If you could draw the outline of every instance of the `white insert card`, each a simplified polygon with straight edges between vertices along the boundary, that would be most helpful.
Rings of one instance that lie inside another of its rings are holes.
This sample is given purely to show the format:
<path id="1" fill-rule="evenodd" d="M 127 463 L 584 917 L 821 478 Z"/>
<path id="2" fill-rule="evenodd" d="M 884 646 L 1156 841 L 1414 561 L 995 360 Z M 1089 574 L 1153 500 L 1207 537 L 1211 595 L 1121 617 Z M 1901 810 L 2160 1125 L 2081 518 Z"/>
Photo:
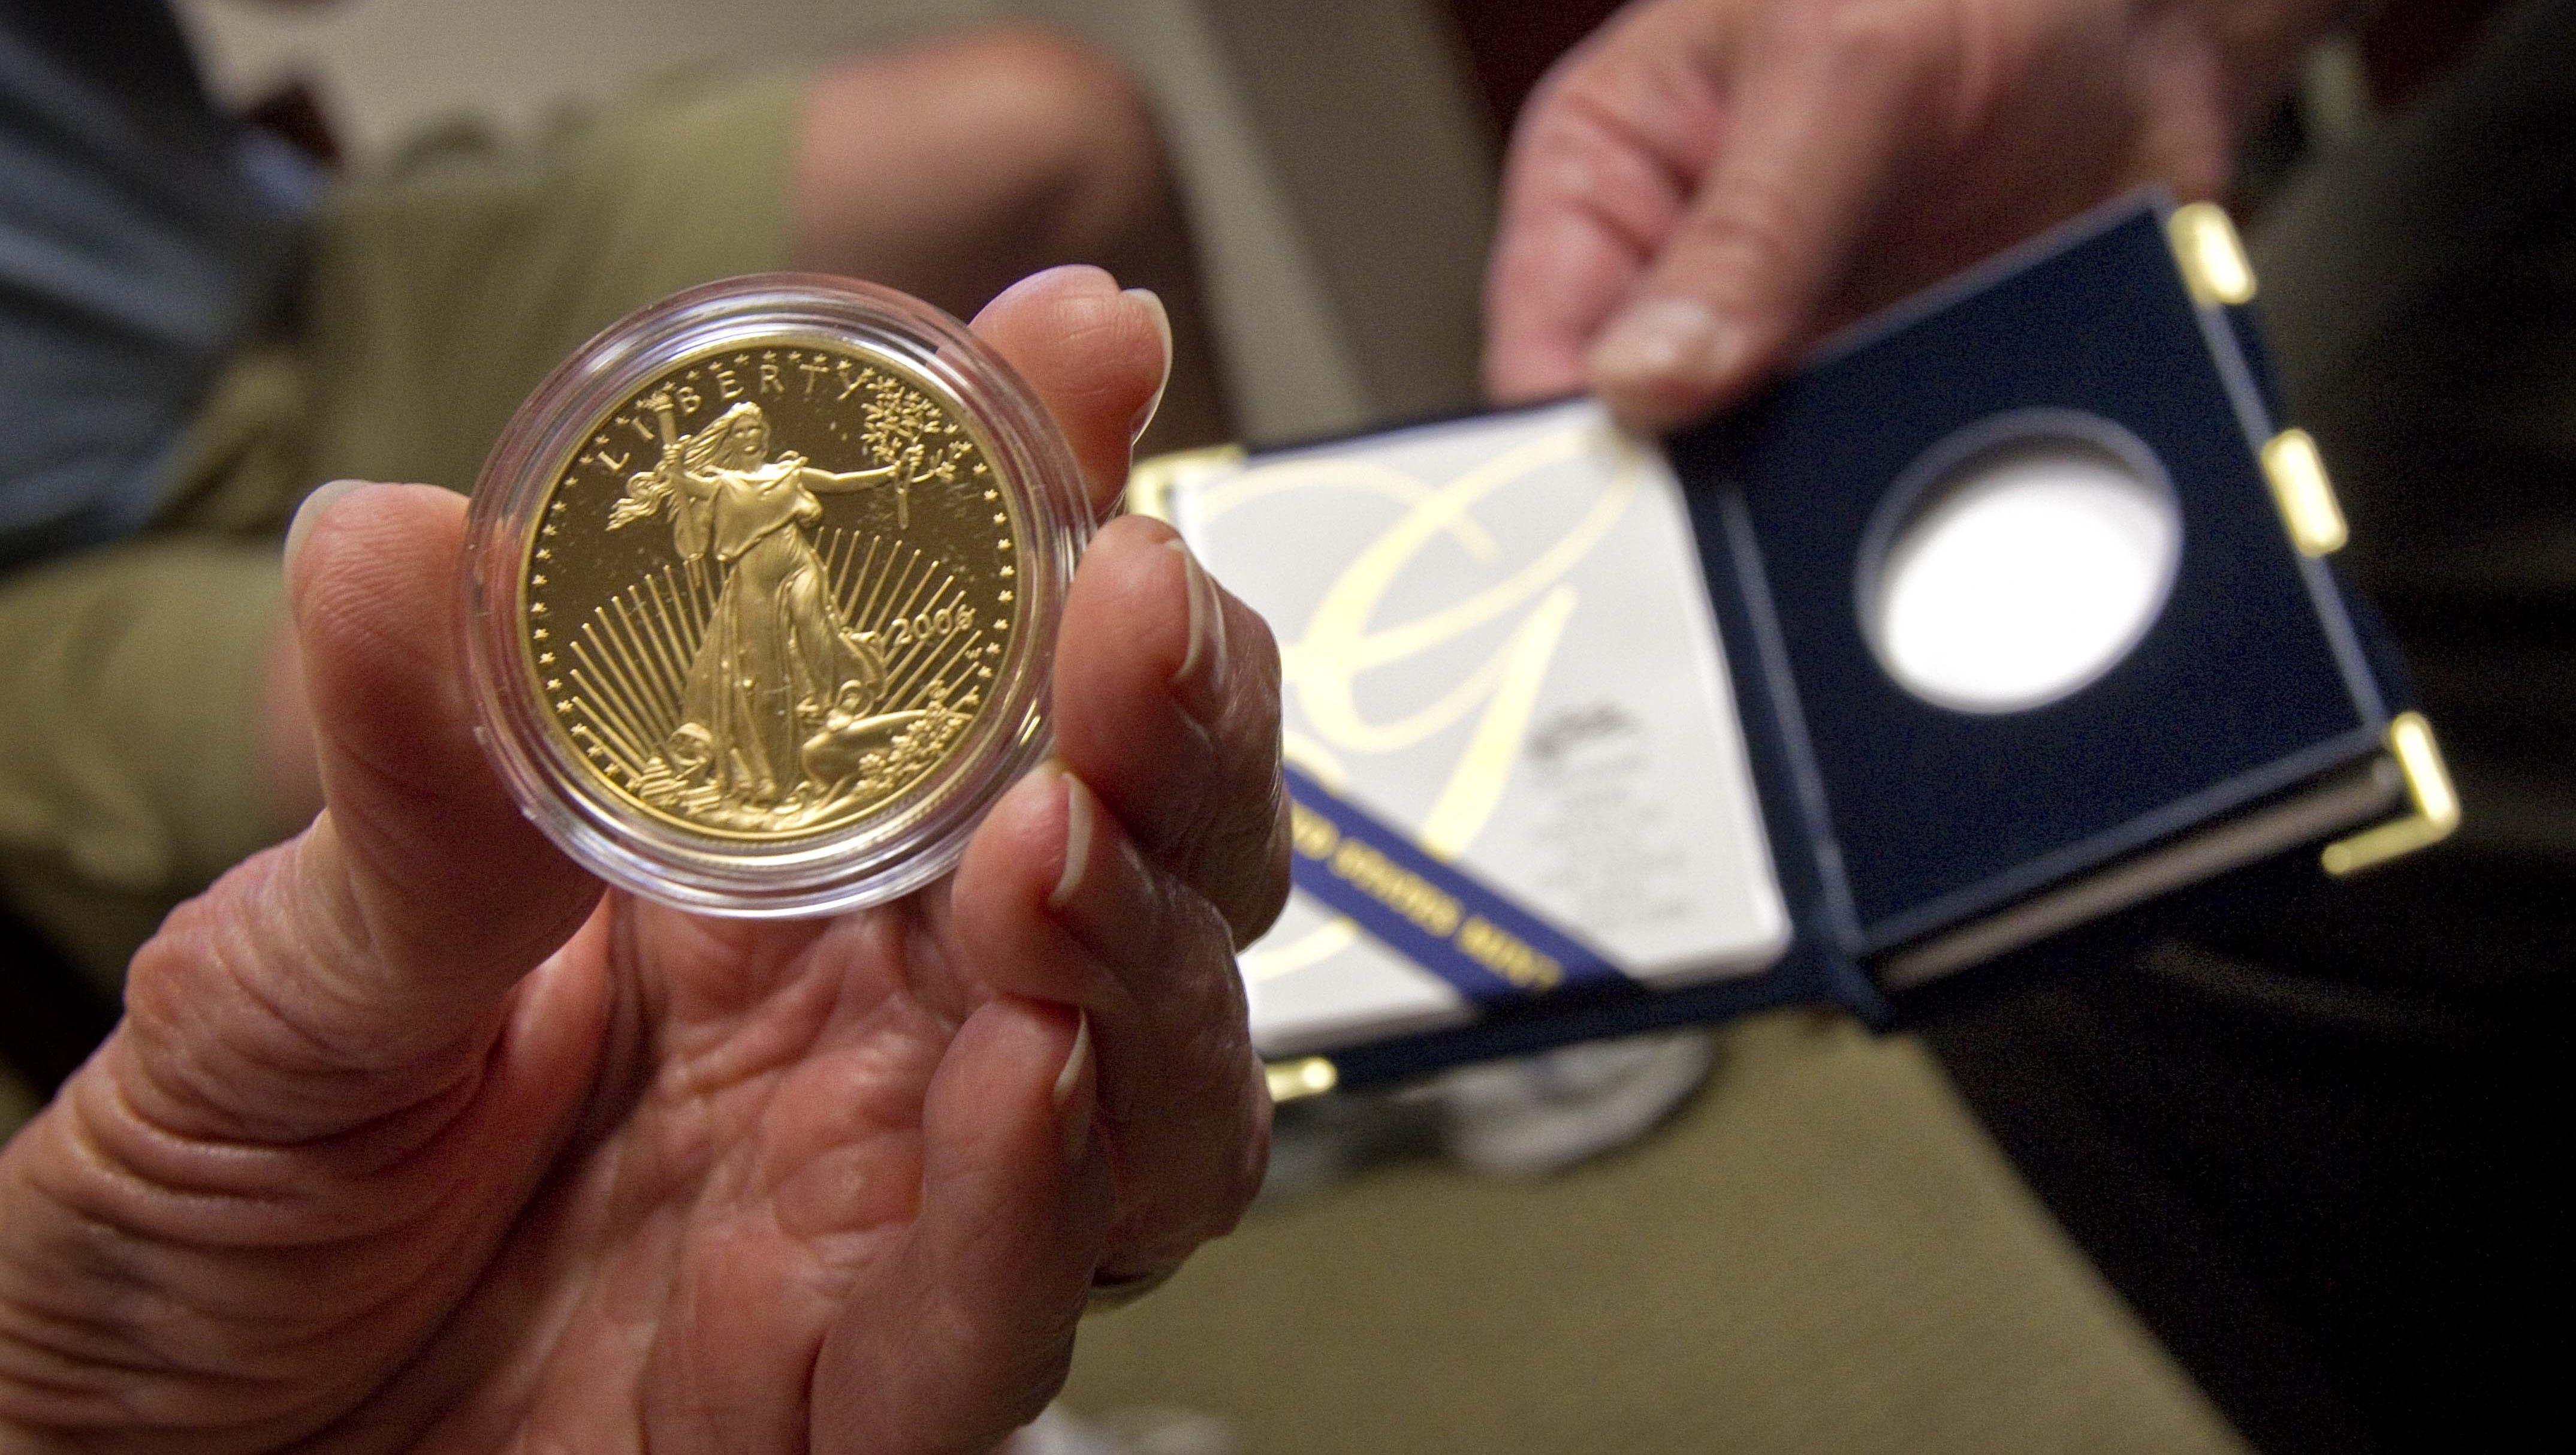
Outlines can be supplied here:
<path id="1" fill-rule="evenodd" d="M 1635 980 L 1659 987 L 1756 972 L 1775 962 L 1791 935 L 1747 765 L 1743 736 L 1678 485 L 1659 451 L 1618 432 L 1594 404 L 1575 403 L 1446 423 L 1168 473 L 1158 504 L 1218 578 L 1269 620 L 1283 648 L 1286 755 L 1313 777 L 1421 846 L 1598 949 Z M 1461 993 L 1300 891 L 1274 929 L 1242 956 L 1256 1043 L 1269 1056 L 1315 1052 L 1471 1019 L 1473 1007 Z"/>

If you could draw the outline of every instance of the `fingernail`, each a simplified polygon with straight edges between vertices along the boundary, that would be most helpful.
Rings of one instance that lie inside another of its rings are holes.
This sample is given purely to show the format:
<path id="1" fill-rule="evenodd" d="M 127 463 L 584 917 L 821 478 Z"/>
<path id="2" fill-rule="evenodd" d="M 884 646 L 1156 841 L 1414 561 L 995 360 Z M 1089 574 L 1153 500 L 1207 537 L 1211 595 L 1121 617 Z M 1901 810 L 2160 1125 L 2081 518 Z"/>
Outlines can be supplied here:
<path id="1" fill-rule="evenodd" d="M 1150 398 L 1135 417 L 1130 430 L 1131 445 L 1140 438 L 1156 416 L 1169 384 L 1174 365 L 1174 340 L 1167 307 L 1154 291 L 1142 287 L 1123 289 L 1125 296 L 1138 300 L 1147 308 L 1159 334 L 1161 345 L 1161 376 Z"/>
<path id="2" fill-rule="evenodd" d="M 1224 708 L 1226 653 L 1224 615 L 1217 587 L 1184 541 L 1176 536 L 1166 544 L 1183 562 L 1188 637 L 1184 660 L 1170 682 L 1183 708 L 1200 726 L 1212 728 Z"/>
<path id="3" fill-rule="evenodd" d="M 1646 300 L 1629 309 L 1604 335 L 1588 361 L 1595 381 L 1607 389 L 1668 387 L 1674 384 L 1706 384 L 1723 378 L 1735 365 L 1743 350 L 1743 331 L 1701 301 L 1681 296 Z"/>
<path id="4" fill-rule="evenodd" d="M 1080 890 L 1087 870 L 1095 811 L 1095 802 L 1087 787 L 1071 774 L 1056 770 L 1066 784 L 1066 818 L 1064 860 L 1057 883 L 1047 899 L 1050 909 L 1063 909 Z"/>
<path id="5" fill-rule="evenodd" d="M 1152 952 L 1160 938 L 1160 901 L 1151 874 L 1115 818 L 1103 810 L 1095 794 L 1076 776 L 1060 769 L 1066 785 L 1065 861 L 1057 884 L 1048 897 L 1048 910 L 1083 946 L 1110 966 L 1134 965 Z"/>
<path id="6" fill-rule="evenodd" d="M 1086 1098 L 1068 1113 L 1068 1104 L 1073 1101 L 1091 1057 L 1091 1040 L 1087 1012 L 1078 1009 L 1077 1034 L 1055 1081 L 1052 1092 L 1053 1105 L 1062 1117 L 1063 1152 L 1068 1163 L 1079 1164 L 1086 1154 L 1095 1098 Z"/>
<path id="7" fill-rule="evenodd" d="M 336 479 L 318 486 L 305 497 L 292 518 L 283 546 L 283 562 L 291 569 L 312 529 L 336 501 L 368 482 L 354 479 Z"/>

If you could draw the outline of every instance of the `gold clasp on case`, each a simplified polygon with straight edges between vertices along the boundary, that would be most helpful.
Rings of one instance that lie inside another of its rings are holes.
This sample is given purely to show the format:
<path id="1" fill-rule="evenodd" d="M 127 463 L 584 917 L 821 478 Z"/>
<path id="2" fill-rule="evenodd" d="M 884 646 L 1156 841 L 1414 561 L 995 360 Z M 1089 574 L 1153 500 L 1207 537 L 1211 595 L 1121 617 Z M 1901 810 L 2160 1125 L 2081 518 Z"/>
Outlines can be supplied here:
<path id="1" fill-rule="evenodd" d="M 2337 551 L 2348 541 L 2348 529 L 2312 437 L 2295 427 L 2277 434 L 2262 450 L 2261 464 L 2294 543 L 2303 554 L 2317 558 Z"/>
<path id="2" fill-rule="evenodd" d="M 1330 1092 L 1337 1086 L 1339 1077 L 1336 1066 L 1326 1057 L 1312 1056 L 1270 1063 L 1265 1068 L 1269 1093 L 1274 1103 L 1284 1103 Z"/>
<path id="3" fill-rule="evenodd" d="M 2248 302 L 2256 295 L 2256 280 L 2238 235 L 2227 213 L 2214 203 L 2198 202 L 2177 208 L 2167 221 L 2169 243 L 2194 301 L 2203 306 L 2237 306 Z"/>
<path id="4" fill-rule="evenodd" d="M 2410 815 L 2331 843 L 2321 853 L 2325 872 L 2339 877 L 2365 870 L 2439 841 L 2455 831 L 2461 820 L 2461 805 L 2426 719 L 2418 712 L 2400 713 L 2390 724 L 2386 739 L 2404 778 L 2412 808 Z"/>

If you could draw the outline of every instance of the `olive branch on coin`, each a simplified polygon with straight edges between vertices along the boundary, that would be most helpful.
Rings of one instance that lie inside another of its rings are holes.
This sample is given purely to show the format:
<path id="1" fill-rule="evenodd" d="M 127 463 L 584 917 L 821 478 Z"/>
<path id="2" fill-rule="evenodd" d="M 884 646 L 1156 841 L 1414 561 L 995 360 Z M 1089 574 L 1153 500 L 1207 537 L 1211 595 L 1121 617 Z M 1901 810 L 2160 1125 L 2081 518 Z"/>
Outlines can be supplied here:
<path id="1" fill-rule="evenodd" d="M 915 484 L 953 483 L 972 446 L 945 412 L 924 394 L 875 369 L 862 369 L 858 379 L 869 389 L 869 401 L 863 406 L 861 436 L 879 464 L 894 466 L 899 529 L 908 529 L 908 491 Z"/>

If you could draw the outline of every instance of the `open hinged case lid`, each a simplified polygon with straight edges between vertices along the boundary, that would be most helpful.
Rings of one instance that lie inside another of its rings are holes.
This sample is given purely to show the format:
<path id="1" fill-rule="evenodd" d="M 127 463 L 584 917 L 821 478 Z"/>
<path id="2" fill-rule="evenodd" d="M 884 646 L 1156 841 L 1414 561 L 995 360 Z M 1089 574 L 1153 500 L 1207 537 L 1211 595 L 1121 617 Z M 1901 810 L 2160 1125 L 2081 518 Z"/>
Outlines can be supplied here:
<path id="1" fill-rule="evenodd" d="M 2427 727 L 2406 708 L 2394 655 L 2326 565 L 2344 530 L 2312 443 L 2276 426 L 2244 307 L 2253 283 L 2223 213 L 2147 198 L 2092 213 L 1834 338 L 1753 405 L 1656 450 L 1619 436 L 1587 402 L 1542 406 L 1265 453 L 1205 452 L 1140 466 L 1130 501 L 1175 523 L 1221 580 L 1269 618 L 1283 645 L 1299 893 L 1280 926 L 1244 956 L 1257 1045 L 1283 1063 L 1283 1094 L 1790 1001 L 1832 1001 L 1881 1019 L 1885 998 L 2168 890 L 2325 838 L 2325 868 L 2343 873 L 2441 837 L 2458 815 Z M 1965 642 L 2043 656 L 2099 592 L 2090 573 L 2129 578 L 2130 619 L 2093 666 L 2043 682 L 1944 682 L 1938 667 Z M 2034 527 L 2105 488 L 2117 495 L 2105 567 L 2058 560 L 2088 543 Z M 1905 582 L 1943 572 L 1964 608 L 1891 618 Z M 2037 516 L 1985 508 L 2036 480 Z"/>

